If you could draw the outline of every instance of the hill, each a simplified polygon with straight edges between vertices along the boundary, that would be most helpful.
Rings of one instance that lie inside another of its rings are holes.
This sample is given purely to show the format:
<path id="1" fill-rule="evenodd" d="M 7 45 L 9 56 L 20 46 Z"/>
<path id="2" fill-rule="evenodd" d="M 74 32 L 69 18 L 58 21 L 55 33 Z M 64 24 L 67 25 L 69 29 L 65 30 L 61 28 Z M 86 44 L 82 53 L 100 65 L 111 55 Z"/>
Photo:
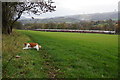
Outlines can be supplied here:
<path id="1" fill-rule="evenodd" d="M 24 24 L 29 23 L 47 23 L 51 22 L 60 23 L 62 22 L 71 23 L 79 22 L 84 20 L 85 21 L 92 21 L 105 20 L 112 19 L 113 20 L 117 20 L 118 18 L 118 12 L 109 12 L 105 13 L 101 13 L 87 14 L 72 15 L 67 16 L 57 17 L 42 19 L 34 19 L 24 18 L 20 20 L 18 20 Z"/>

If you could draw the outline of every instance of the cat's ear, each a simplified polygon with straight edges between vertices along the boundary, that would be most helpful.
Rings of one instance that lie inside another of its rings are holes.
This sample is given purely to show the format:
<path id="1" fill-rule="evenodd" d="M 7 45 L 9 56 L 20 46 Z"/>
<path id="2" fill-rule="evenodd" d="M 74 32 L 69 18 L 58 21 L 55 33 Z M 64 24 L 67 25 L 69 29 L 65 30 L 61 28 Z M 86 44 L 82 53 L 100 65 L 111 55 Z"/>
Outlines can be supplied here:
<path id="1" fill-rule="evenodd" d="M 27 45 L 27 43 L 24 43 L 24 45 Z"/>

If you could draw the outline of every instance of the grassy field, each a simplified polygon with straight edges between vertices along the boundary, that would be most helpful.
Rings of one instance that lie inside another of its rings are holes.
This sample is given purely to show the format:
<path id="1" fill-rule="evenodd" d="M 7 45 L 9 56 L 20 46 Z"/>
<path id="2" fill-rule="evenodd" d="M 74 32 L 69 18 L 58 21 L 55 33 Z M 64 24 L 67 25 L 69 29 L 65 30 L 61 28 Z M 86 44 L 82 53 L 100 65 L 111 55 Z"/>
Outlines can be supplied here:
<path id="1" fill-rule="evenodd" d="M 41 58 L 41 55 L 35 50 L 25 50 L 21 49 L 23 48 L 23 43 L 29 41 L 31 41 L 30 38 L 25 35 L 21 34 L 17 32 L 14 32 L 10 35 L 3 35 L 3 44 L 2 42 L 3 46 L 2 44 L 3 48 L 3 55 L 2 53 L 3 58 L 2 63 L 3 61 L 2 65 L 3 63 L 3 73 L 2 77 L 5 78 L 37 78 L 35 77 L 39 78 L 42 78 L 47 77 L 42 67 L 43 67 L 43 64 L 45 60 Z M 22 56 L 20 58 L 16 58 L 16 55 Z"/>
<path id="2" fill-rule="evenodd" d="M 12 77 L 39 78 L 88 78 L 115 78 L 119 75 L 117 74 L 118 66 L 118 56 L 118 42 L 117 35 L 99 34 L 79 33 L 73 33 L 53 32 L 49 32 L 31 31 L 19 30 L 16 34 L 9 36 L 4 35 L 3 39 L 3 63 L 5 68 L 4 71 L 3 77 Z M 22 44 L 25 42 L 35 42 L 39 43 L 42 47 L 43 48 L 39 51 L 33 50 L 22 50 Z M 14 54 L 15 55 L 19 55 L 22 57 L 18 59 L 14 58 Z M 4 47 L 9 41 L 10 43 L 8 47 Z M 14 46 L 18 44 L 17 48 Z M 15 42 L 10 42 L 12 41 L 14 41 Z M 12 59 L 9 58 L 13 57 Z M 12 49 L 15 48 L 14 50 Z"/>

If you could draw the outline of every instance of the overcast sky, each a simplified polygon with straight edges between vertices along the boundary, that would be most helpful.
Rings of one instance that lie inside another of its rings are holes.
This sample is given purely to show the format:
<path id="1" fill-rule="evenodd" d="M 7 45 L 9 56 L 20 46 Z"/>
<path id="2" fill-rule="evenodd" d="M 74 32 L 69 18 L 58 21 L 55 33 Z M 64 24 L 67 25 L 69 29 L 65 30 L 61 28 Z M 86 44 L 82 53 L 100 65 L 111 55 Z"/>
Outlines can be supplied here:
<path id="1" fill-rule="evenodd" d="M 118 9 L 118 4 L 119 0 L 52 0 L 56 3 L 53 4 L 56 5 L 56 11 L 51 13 L 50 12 L 48 13 L 42 14 L 39 16 L 38 16 L 30 15 L 32 16 L 28 15 L 23 15 L 24 17 L 29 18 L 33 16 L 33 17 L 38 18 L 45 18 L 56 17 L 69 15 L 84 14 L 98 13 L 109 12 L 117 11 Z"/>

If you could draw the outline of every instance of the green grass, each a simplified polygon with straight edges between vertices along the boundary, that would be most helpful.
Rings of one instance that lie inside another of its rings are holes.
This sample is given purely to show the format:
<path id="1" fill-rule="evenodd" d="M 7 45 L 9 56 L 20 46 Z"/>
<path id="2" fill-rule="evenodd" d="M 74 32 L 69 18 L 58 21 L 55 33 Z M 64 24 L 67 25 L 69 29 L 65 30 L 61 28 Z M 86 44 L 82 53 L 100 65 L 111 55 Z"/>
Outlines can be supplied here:
<path id="1" fill-rule="evenodd" d="M 11 67 L 14 68 L 16 71 L 15 67 L 13 67 L 13 65 L 15 62 L 17 67 L 19 65 L 23 65 L 23 64 L 25 60 L 30 63 L 30 64 L 25 67 L 20 69 L 19 72 L 24 70 L 25 71 L 29 71 L 24 74 L 24 77 L 36 77 L 40 78 L 39 74 L 41 77 L 48 78 L 52 75 L 52 76 L 55 75 L 55 77 L 60 78 L 115 78 L 119 75 L 117 74 L 118 72 L 118 56 L 118 37 L 117 35 L 99 34 L 79 33 L 74 33 L 54 32 L 50 32 L 30 31 L 20 30 L 16 32 L 20 32 L 22 35 L 18 37 L 20 38 L 19 39 L 23 38 L 22 39 L 21 42 L 17 40 L 16 41 L 21 43 L 19 45 L 25 42 L 35 42 L 39 43 L 42 47 L 42 49 L 41 50 L 37 52 L 36 50 L 22 50 L 22 47 L 19 48 L 21 53 L 17 52 L 14 54 L 19 54 L 21 57 L 22 58 L 18 59 L 13 59 L 6 69 L 9 71 L 11 71 L 12 72 L 6 75 L 10 75 L 9 76 L 13 74 L 14 70 L 11 69 Z M 6 52 L 6 56 L 5 54 L 6 59 L 9 58 L 10 55 L 13 55 Z M 34 61 L 36 65 L 33 66 L 31 61 L 33 60 Z M 43 70 L 39 71 L 39 68 L 37 68 L 42 66 L 43 68 Z M 22 38 L 24 34 L 25 37 L 26 35 L 29 39 L 27 41 L 26 37 Z M 32 70 L 29 70 L 29 68 L 32 68 Z M 3 61 L 5 65 L 6 62 Z M 20 59 L 21 59 L 24 59 L 21 61 Z M 46 64 L 48 61 L 48 65 Z M 9 56 L 7 55 L 8 53 L 9 55 Z M 50 74 L 48 73 L 51 72 Z M 18 76 L 21 77 L 23 76 Z M 34 71 L 34 75 L 33 73 Z"/>
<path id="2" fill-rule="evenodd" d="M 96 34 L 90 34 L 80 33 L 82 34 L 76 33 L 68 33 L 50 32 L 45 32 L 27 31 L 20 31 L 23 32 L 30 37 L 40 44 L 41 44 L 44 49 L 51 55 L 51 59 L 54 61 L 53 66 L 60 68 L 60 71 L 58 72 L 62 72 L 65 73 L 57 76 L 59 77 L 63 77 L 67 78 L 74 77 L 92 77 L 90 78 L 99 77 L 117 77 L 117 64 L 118 56 L 117 58 L 118 52 L 117 39 L 117 35 Z"/>
<path id="3" fill-rule="evenodd" d="M 28 41 L 32 41 L 25 35 L 23 35 L 17 32 L 14 32 L 10 35 L 3 35 L 3 52 L 2 57 L 3 55 L 3 62 L 2 60 L 3 64 L 3 78 L 42 78 L 47 77 L 47 74 L 44 73 L 44 67 L 43 69 L 44 59 L 41 58 L 41 52 L 37 52 L 36 50 L 25 50 L 21 49 L 23 48 L 23 43 Z M 17 55 L 21 56 L 20 58 L 16 58 L 15 56 Z"/>

